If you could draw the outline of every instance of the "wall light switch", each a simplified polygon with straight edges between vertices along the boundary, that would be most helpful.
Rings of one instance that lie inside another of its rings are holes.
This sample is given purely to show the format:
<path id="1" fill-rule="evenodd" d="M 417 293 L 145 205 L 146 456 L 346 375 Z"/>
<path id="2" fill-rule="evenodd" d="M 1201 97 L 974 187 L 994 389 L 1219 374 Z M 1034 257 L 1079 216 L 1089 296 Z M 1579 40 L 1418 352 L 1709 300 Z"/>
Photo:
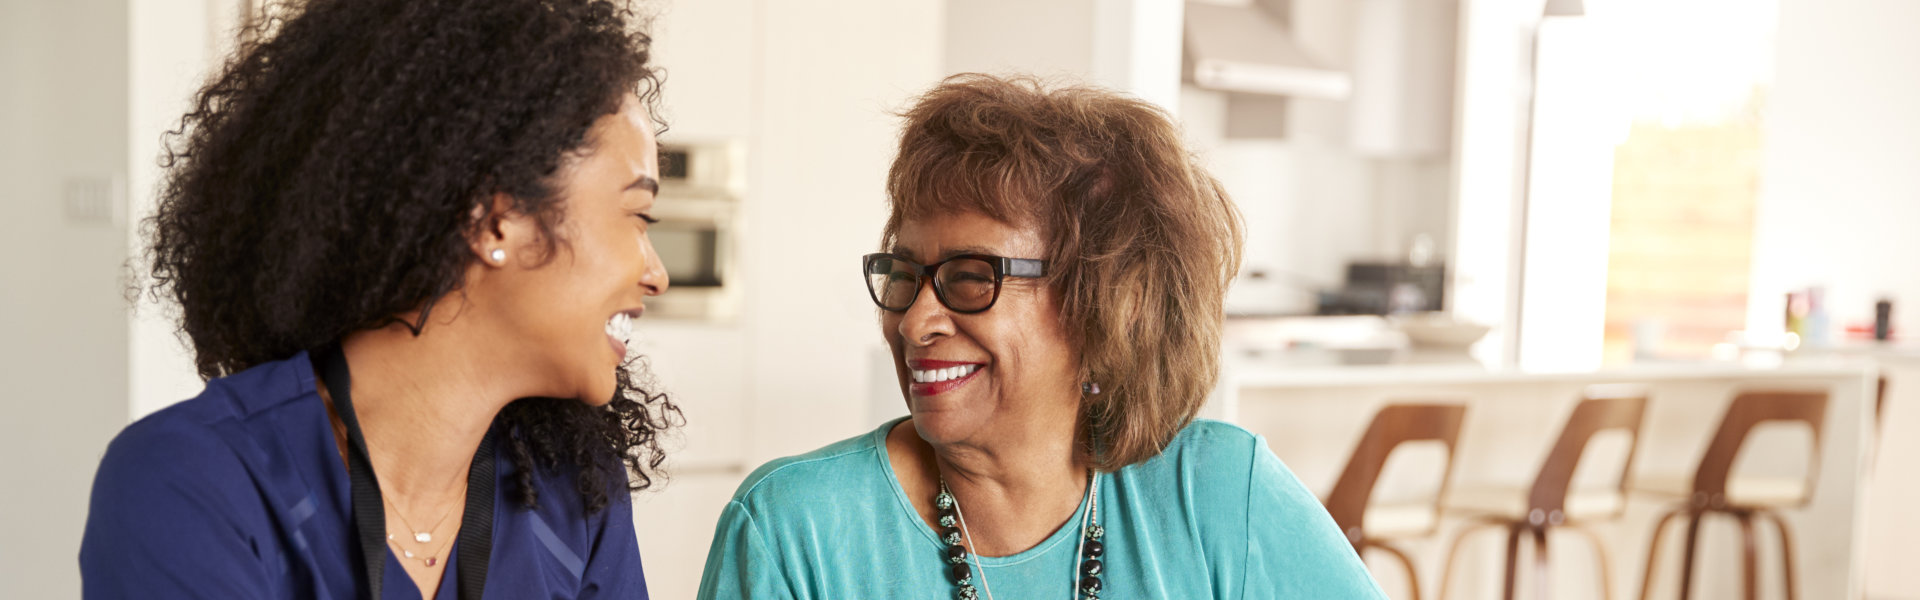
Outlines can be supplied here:
<path id="1" fill-rule="evenodd" d="M 95 225 L 116 226 L 125 222 L 125 203 L 122 179 L 116 176 L 102 176 L 89 175 L 68 177 L 63 183 L 63 202 L 66 223 L 77 225 Z"/>

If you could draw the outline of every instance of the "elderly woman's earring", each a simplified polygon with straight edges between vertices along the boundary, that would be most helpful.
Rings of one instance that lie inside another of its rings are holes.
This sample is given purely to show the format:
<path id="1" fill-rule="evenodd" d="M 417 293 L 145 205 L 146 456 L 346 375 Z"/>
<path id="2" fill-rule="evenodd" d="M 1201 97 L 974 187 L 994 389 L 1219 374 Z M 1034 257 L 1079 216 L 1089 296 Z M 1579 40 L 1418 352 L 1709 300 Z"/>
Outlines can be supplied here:
<path id="1" fill-rule="evenodd" d="M 1098 395 L 1100 392 L 1100 388 L 1098 384 L 1093 382 L 1083 382 L 1082 387 L 1083 394 L 1090 395 Z"/>
<path id="2" fill-rule="evenodd" d="M 489 254 L 491 261 L 497 264 L 505 262 L 506 256 L 506 251 L 503 249 L 496 248 L 491 250 Z"/>

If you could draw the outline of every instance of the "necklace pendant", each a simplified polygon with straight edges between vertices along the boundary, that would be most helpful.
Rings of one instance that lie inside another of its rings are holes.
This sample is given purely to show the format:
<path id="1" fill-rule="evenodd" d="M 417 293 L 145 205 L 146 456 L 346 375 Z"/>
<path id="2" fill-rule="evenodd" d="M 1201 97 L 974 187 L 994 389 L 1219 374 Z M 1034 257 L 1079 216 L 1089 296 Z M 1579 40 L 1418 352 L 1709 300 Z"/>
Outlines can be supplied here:
<path id="1" fill-rule="evenodd" d="M 428 543 L 432 542 L 432 537 L 431 533 L 425 532 L 416 532 L 414 536 L 415 541 L 419 543 Z"/>
<path id="2" fill-rule="evenodd" d="M 410 559 L 415 558 L 415 555 L 409 550 L 402 549 L 402 553 L 404 557 Z"/>
<path id="3" fill-rule="evenodd" d="M 425 561 L 425 565 L 429 567 L 434 567 L 437 563 L 437 557 L 428 557 Z"/>

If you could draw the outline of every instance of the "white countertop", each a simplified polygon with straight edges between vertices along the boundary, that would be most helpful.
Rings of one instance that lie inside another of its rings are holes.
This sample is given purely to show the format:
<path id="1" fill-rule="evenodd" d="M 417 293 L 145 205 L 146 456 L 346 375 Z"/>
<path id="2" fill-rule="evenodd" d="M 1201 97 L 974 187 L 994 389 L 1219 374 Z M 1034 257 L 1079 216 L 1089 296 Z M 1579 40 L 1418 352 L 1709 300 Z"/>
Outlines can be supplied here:
<path id="1" fill-rule="evenodd" d="M 1707 362 L 1639 364 L 1634 366 L 1585 371 L 1547 372 L 1486 368 L 1475 363 L 1291 366 L 1280 360 L 1241 359 L 1228 361 L 1222 383 L 1238 388 L 1286 387 L 1381 386 L 1425 384 L 1520 383 L 1616 383 L 1711 379 L 1782 380 L 1874 376 L 1875 366 L 1868 361 L 1838 359 L 1796 360 L 1775 367 L 1755 368 L 1733 363 Z"/>

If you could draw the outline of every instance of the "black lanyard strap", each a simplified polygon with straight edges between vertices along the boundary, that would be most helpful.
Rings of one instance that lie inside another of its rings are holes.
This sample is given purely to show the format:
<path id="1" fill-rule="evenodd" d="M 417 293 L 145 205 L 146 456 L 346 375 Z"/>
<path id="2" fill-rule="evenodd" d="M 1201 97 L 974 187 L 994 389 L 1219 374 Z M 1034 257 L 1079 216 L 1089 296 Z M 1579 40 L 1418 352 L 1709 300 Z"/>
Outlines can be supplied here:
<path id="1" fill-rule="evenodd" d="M 460 546 L 457 573 L 459 580 L 460 600 L 481 600 L 487 577 L 493 533 L 496 473 L 494 455 L 494 433 L 490 430 L 482 439 L 470 467 L 466 505 L 457 542 Z"/>
<path id="2" fill-rule="evenodd" d="M 382 596 L 383 571 L 387 550 L 382 493 L 370 461 L 364 437 L 351 401 L 351 377 L 341 346 L 335 343 L 313 353 L 319 360 L 322 380 L 347 431 L 352 514 L 368 582 L 369 598 L 379 600 Z M 494 435 L 490 430 L 483 438 L 471 462 L 466 503 L 457 542 L 460 547 L 457 569 L 460 600 L 481 600 L 490 560 L 494 510 L 495 468 L 493 453 Z"/>

